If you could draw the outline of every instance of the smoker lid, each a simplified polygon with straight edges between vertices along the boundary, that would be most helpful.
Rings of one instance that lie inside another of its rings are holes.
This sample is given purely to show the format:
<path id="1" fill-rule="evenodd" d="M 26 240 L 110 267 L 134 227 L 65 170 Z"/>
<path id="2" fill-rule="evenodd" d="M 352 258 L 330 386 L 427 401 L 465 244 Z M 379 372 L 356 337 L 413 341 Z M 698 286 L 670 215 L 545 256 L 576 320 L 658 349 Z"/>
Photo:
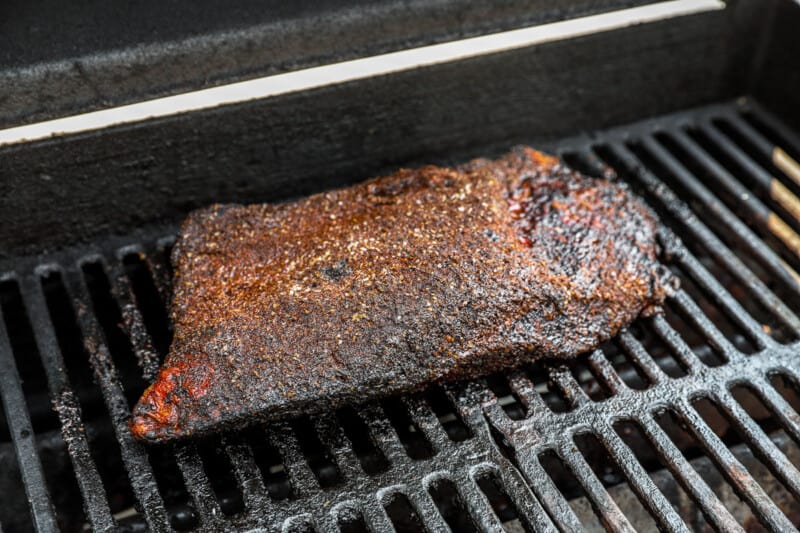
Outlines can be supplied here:
<path id="1" fill-rule="evenodd" d="M 500 1 L 489 4 L 476 0 L 427 0 L 358 2 L 354 0 L 329 0 L 292 2 L 248 0 L 232 4 L 203 0 L 148 1 L 132 3 L 91 1 L 67 5 L 51 0 L 4 2 L 0 8 L 0 82 L 5 90 L 0 106 L 0 126 L 12 126 L 285 71 L 548 22 L 650 3 L 654 0 L 527 0 L 523 2 Z"/>

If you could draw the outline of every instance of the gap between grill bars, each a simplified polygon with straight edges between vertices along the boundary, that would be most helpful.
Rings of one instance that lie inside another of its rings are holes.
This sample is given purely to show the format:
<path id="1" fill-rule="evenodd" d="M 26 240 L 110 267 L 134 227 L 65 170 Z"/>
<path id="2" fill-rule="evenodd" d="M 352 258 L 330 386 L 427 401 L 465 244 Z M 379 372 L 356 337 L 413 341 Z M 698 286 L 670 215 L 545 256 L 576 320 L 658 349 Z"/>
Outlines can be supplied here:
<path id="1" fill-rule="evenodd" d="M 771 530 L 793 530 L 800 519 L 800 235 L 800 139 L 757 104 L 744 100 L 674 114 L 553 144 L 567 163 L 590 175 L 610 175 L 610 169 L 645 199 L 665 223 L 660 238 L 665 262 L 681 280 L 681 288 L 668 300 L 663 314 L 641 320 L 591 354 L 569 363 L 543 361 L 470 382 L 435 386 L 423 392 L 176 445 L 144 447 L 133 440 L 126 428 L 131 406 L 157 370 L 172 337 L 166 309 L 172 279 L 168 259 L 171 237 L 93 246 L 104 254 L 74 248 L 37 264 L 22 260 L 0 280 L 0 395 L 4 409 L 0 424 L 0 491 L 10 496 L 0 503 L 2 531 L 151 529 L 155 530 L 412 531 L 554 531 L 560 529 L 745 530 L 759 525 Z"/>

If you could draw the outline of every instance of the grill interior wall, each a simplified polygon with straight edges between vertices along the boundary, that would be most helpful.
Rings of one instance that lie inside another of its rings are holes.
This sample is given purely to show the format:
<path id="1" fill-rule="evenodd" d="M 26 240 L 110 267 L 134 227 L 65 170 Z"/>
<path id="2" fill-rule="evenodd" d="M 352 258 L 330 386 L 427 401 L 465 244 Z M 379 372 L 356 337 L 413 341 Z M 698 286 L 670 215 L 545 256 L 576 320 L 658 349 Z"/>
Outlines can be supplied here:
<path id="1" fill-rule="evenodd" d="M 746 94 L 754 52 L 762 36 L 757 30 L 769 12 L 763 4 L 790 0 L 729 0 L 726 7 L 532 46 L 310 90 L 74 135 L 0 147 L 3 183 L 0 199 L 0 260 L 48 251 L 110 235 L 129 235 L 151 226 L 180 222 L 190 210 L 216 202 L 278 201 L 350 183 L 405 166 L 460 161 L 479 153 L 494 155 L 515 142 L 552 140 L 581 131 L 595 130 Z M 146 90 L 164 85 L 169 76 L 188 74 L 171 60 L 173 48 L 166 46 L 147 59 L 165 75 L 154 80 L 126 62 L 109 73 L 96 65 L 78 73 L 80 91 L 103 87 L 93 110 L 125 99 L 127 82 L 144 83 Z M 573 16 L 578 3 L 600 11 L 624 4 L 651 4 L 654 0 L 560 0 L 528 0 L 499 9 L 518 22 L 537 19 L 543 10 Z M 14 98 L 0 103 L 24 116 L 40 113 L 60 86 L 48 77 L 40 93 L 34 80 L 28 85 L 14 77 L 14 84 L 24 84 L 24 100 L 46 100 L 40 105 L 16 108 Z M 225 54 L 211 38 L 181 61 L 206 67 L 209 48 L 215 65 L 246 64 L 253 58 Z M 437 0 L 436 10 L 453 6 L 451 21 L 426 37 L 434 41 L 448 38 L 447 27 L 464 26 L 455 5 L 477 5 L 482 12 L 498 10 L 475 0 Z M 394 31 L 415 33 L 434 24 L 424 10 L 411 10 L 400 0 L 385 0 L 404 16 L 419 17 L 419 24 L 401 23 Z M 195 88 L 235 80 L 202 72 L 193 80 Z M 264 53 L 239 35 L 230 35 L 230 45 L 244 52 Z M 354 40 L 336 38 L 324 52 L 348 48 Z M 120 62 L 119 53 L 97 54 L 98 65 Z M 347 53 L 360 58 L 371 49 L 357 48 Z M 297 64 L 275 66 L 279 71 L 296 68 Z M 189 80 L 177 79 L 172 87 L 184 86 Z M 493 21 L 481 18 L 489 32 Z M 248 71 L 238 74 L 246 79 L 255 75 Z M 366 20 L 372 36 L 374 19 Z M 400 39 L 403 48 L 412 42 Z"/>

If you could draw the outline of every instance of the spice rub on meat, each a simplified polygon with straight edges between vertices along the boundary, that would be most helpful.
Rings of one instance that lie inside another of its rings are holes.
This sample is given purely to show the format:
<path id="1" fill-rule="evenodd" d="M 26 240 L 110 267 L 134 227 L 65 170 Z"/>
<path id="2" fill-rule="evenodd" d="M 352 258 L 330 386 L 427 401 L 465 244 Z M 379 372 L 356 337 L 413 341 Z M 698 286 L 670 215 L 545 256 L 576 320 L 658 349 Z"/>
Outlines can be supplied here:
<path id="1" fill-rule="evenodd" d="M 592 349 L 665 299 L 665 271 L 657 261 L 656 218 L 623 184 L 590 178 L 564 167 L 559 160 L 523 146 L 496 161 L 478 160 L 457 168 L 421 167 L 284 204 L 218 205 L 192 213 L 184 223 L 172 257 L 176 271 L 172 310 L 175 336 L 162 370 L 135 407 L 130 430 L 142 441 L 164 441 L 304 412 L 321 411 L 341 404 L 419 388 L 431 382 L 471 377 L 539 358 L 569 358 Z"/>

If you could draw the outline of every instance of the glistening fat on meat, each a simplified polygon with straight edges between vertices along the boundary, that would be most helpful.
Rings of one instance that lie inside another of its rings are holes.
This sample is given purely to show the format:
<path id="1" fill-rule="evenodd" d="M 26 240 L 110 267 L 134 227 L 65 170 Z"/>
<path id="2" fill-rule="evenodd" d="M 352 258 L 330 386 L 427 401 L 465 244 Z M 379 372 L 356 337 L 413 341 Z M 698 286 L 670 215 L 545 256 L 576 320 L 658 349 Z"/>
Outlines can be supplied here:
<path id="1" fill-rule="evenodd" d="M 431 382 L 473 377 L 537 358 L 573 358 L 610 338 L 641 314 L 653 311 L 664 300 L 668 273 L 657 260 L 656 216 L 623 185 L 604 179 L 593 179 L 566 168 L 558 159 L 522 146 L 496 161 L 478 160 L 457 168 L 421 167 L 288 203 L 255 205 L 217 205 L 192 213 L 184 223 L 172 256 L 176 271 L 172 311 L 175 333 L 171 349 L 155 383 L 145 391 L 134 411 L 130 429 L 139 440 L 165 441 L 420 388 Z"/>

